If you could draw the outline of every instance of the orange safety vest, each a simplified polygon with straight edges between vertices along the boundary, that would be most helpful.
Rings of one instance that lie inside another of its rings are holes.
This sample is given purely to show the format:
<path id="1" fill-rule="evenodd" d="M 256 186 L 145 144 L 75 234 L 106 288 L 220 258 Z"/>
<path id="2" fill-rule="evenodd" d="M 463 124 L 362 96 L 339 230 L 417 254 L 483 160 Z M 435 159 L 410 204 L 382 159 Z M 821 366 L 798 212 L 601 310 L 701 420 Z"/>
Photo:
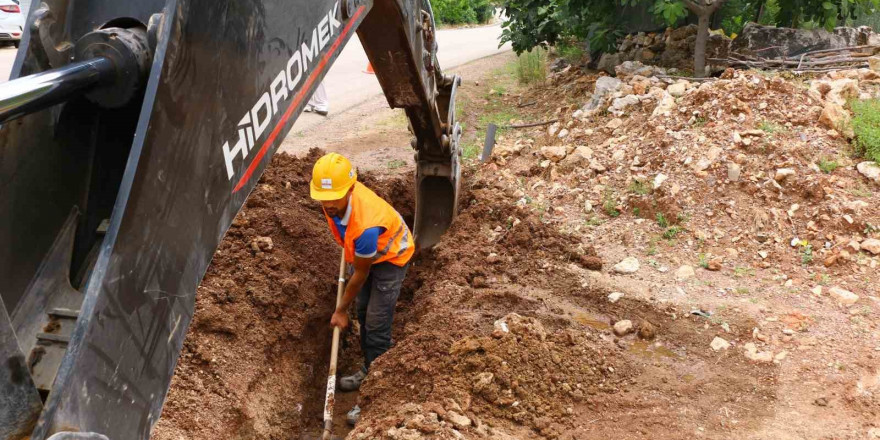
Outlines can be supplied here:
<path id="1" fill-rule="evenodd" d="M 349 263 L 354 262 L 355 250 L 355 241 L 367 229 L 374 227 L 381 227 L 385 229 L 378 238 L 378 250 L 373 264 L 388 262 L 401 267 L 407 264 L 414 253 L 415 249 L 413 237 L 400 214 L 389 204 L 360 182 L 356 182 L 349 201 L 351 211 L 345 235 L 345 242 L 343 243 L 334 221 L 324 212 L 328 224 L 336 242 L 345 248 L 345 260 Z"/>

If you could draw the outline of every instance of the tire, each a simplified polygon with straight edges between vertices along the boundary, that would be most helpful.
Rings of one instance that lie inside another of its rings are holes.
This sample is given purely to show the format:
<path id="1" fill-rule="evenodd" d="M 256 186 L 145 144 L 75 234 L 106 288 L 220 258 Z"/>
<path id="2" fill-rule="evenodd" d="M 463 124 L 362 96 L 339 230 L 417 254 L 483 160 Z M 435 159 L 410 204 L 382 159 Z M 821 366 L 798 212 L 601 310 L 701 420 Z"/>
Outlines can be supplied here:
<path id="1" fill-rule="evenodd" d="M 15 41 L 13 44 L 16 49 L 18 49 L 20 46 L 20 41 Z"/>

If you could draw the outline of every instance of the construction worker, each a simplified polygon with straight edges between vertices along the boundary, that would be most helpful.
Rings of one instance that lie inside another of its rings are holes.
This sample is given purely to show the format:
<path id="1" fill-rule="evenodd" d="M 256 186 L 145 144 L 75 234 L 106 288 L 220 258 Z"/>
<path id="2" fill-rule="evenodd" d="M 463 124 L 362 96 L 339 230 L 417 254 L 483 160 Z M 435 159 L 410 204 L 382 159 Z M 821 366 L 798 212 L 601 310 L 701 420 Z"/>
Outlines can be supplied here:
<path id="1" fill-rule="evenodd" d="M 399 213 L 388 203 L 358 181 L 356 172 L 347 158 L 335 153 L 330 153 L 320 158 L 314 165 L 310 194 L 313 199 L 320 201 L 331 232 L 336 242 L 344 248 L 346 261 L 352 269 L 340 304 L 331 317 L 331 325 L 344 329 L 349 325 L 348 308 L 357 298 L 357 315 L 360 326 L 360 346 L 365 359 L 363 367 L 358 371 L 339 380 L 339 388 L 343 391 L 356 391 L 368 372 L 372 362 L 392 346 L 391 331 L 394 311 L 404 277 L 415 249 L 413 236 Z M 360 415 L 360 406 L 355 406 L 348 414 L 348 422 L 353 425 Z"/>

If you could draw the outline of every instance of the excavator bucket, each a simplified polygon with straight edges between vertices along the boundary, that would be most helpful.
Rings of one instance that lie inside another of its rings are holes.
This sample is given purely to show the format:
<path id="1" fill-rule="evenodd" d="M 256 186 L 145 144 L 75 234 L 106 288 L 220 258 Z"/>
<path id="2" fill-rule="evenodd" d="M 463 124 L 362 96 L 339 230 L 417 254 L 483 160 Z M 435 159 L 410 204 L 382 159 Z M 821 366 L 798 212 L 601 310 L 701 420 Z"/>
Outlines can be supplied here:
<path id="1" fill-rule="evenodd" d="M 347 41 L 358 34 L 391 106 L 405 109 L 415 135 L 418 195 L 416 236 L 422 246 L 433 244 L 451 222 L 457 196 L 460 128 L 455 121 L 454 98 L 459 78 L 443 76 L 437 63 L 433 18 L 428 0 L 44 0 L 33 4 L 10 82 L 0 85 L 0 296 L 5 307 L 0 307 L 0 440 L 78 438 L 146 439 L 159 417 L 185 335 L 193 316 L 196 289 L 219 243 L 273 155 Z"/>

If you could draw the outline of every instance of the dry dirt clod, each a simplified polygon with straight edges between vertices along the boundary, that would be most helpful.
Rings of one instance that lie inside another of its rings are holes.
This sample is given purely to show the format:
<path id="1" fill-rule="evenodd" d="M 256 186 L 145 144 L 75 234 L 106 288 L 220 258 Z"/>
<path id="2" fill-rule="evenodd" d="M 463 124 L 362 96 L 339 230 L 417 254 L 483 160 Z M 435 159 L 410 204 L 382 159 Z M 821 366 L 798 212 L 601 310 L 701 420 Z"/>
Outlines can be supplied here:
<path id="1" fill-rule="evenodd" d="M 845 305 L 850 305 L 854 304 L 859 301 L 859 296 L 852 292 L 835 286 L 829 289 L 829 295 L 833 298 L 839 303 Z"/>
<path id="2" fill-rule="evenodd" d="M 638 333 L 637 334 L 639 338 L 646 340 L 653 340 L 656 336 L 656 330 L 655 326 L 646 320 L 642 320 L 639 325 Z"/>
<path id="3" fill-rule="evenodd" d="M 730 347 L 730 343 L 724 339 L 720 337 L 716 336 L 709 345 L 715 352 L 728 349 Z"/>

